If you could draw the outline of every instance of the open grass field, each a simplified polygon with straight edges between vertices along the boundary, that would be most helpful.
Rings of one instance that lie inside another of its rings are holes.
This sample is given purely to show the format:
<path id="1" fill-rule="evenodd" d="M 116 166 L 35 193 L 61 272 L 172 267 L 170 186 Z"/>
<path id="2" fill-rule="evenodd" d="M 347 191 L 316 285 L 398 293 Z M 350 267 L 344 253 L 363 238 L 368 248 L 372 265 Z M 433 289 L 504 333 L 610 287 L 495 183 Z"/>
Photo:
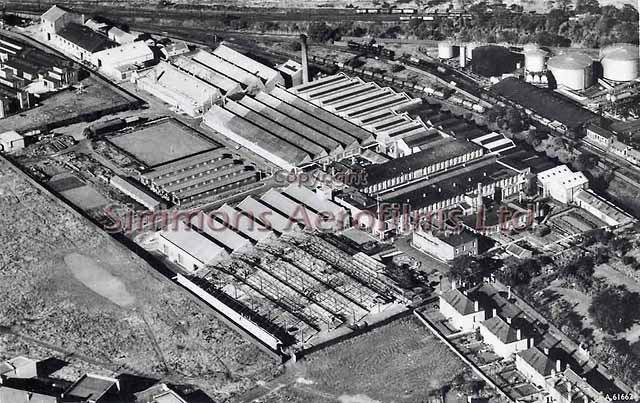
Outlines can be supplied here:
<path id="1" fill-rule="evenodd" d="M 255 385 L 257 381 L 269 381 L 279 370 L 279 366 L 258 349 L 235 333 L 136 255 L 113 240 L 105 233 L 69 211 L 57 200 L 33 185 L 0 158 L 0 243 L 0 330 L 0 358 L 20 354 L 42 359 L 53 357 L 80 361 L 94 372 L 109 372 L 134 374 L 181 385 L 190 384 L 201 389 L 217 402 L 225 402 Z"/>
<path id="2" fill-rule="evenodd" d="M 109 141 L 146 165 L 153 166 L 215 148 L 219 147 L 218 144 L 200 137 L 191 129 L 173 120 L 167 120 L 139 130 L 110 138 Z"/>
<path id="3" fill-rule="evenodd" d="M 437 339 L 414 317 L 410 316 L 395 321 L 382 327 L 314 353 L 298 364 L 300 369 L 287 386 L 279 389 L 261 400 L 266 402 L 345 403 L 418 402 L 427 401 L 429 393 L 448 383 L 458 374 L 465 370 L 465 365 L 442 343 Z M 456 393 L 450 392 L 447 401 L 457 401 Z"/>
<path id="4" fill-rule="evenodd" d="M 94 119 L 100 116 L 103 112 L 107 112 L 115 108 L 124 108 L 134 102 L 134 98 L 129 98 L 117 92 L 111 87 L 92 77 L 87 77 L 82 82 L 84 88 L 81 93 L 72 88 L 63 90 L 40 102 L 39 106 L 0 120 L 0 132 L 15 130 L 19 132 L 26 132 L 31 130 L 64 126 L 80 116 L 84 116 L 84 120 Z"/>

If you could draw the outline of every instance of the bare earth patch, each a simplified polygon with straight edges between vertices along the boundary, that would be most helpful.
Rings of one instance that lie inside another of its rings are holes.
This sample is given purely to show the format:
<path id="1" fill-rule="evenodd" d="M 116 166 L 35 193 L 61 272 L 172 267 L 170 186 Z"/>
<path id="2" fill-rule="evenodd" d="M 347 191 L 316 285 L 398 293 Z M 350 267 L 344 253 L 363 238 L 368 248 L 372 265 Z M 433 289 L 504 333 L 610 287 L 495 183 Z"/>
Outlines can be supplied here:
<path id="1" fill-rule="evenodd" d="M 96 293 L 108 299 L 119 306 L 129 306 L 135 302 L 135 298 L 127 291 L 126 287 L 122 281 L 114 276 L 102 267 L 93 259 L 77 253 L 72 253 L 65 256 L 64 260 L 68 268 L 79 281 Z"/>

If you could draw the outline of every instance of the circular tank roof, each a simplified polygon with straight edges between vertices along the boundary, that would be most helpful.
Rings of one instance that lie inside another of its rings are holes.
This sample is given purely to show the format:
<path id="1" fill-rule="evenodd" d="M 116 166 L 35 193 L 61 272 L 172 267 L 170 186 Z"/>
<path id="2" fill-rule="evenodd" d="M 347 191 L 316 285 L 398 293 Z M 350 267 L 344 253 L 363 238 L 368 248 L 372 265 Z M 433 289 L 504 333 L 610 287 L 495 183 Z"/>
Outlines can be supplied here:
<path id="1" fill-rule="evenodd" d="M 536 56 L 545 57 L 550 53 L 546 51 L 538 48 L 532 48 L 534 49 L 525 50 L 524 54 L 528 57 L 534 57 Z"/>
<path id="2" fill-rule="evenodd" d="M 601 58 L 605 58 L 611 60 L 627 61 L 628 60 L 636 60 L 640 58 L 638 46 L 631 44 L 615 44 L 605 48 L 601 50 L 600 55 Z"/>
<path id="3" fill-rule="evenodd" d="M 547 65 L 551 68 L 562 69 L 576 70 L 583 69 L 592 65 L 593 61 L 591 57 L 582 53 L 572 53 L 568 54 L 563 54 L 550 58 Z"/>
<path id="4" fill-rule="evenodd" d="M 523 49 L 526 53 L 527 52 L 534 50 L 539 49 L 539 46 L 533 43 L 529 43 L 525 45 L 524 44 Z"/>

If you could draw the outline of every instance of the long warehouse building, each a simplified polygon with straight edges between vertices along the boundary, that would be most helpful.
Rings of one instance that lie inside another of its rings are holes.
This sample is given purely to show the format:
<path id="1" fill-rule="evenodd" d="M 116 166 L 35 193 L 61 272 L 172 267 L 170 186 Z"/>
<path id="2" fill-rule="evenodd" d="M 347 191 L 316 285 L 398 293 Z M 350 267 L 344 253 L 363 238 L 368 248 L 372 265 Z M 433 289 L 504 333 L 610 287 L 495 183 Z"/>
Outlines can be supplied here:
<path id="1" fill-rule="evenodd" d="M 204 117 L 203 123 L 210 128 L 216 130 L 237 143 L 252 150 L 281 168 L 289 170 L 314 162 L 330 161 L 359 153 L 361 148 L 373 143 L 373 134 L 292 94 L 277 86 L 270 93 L 260 92 L 253 97 L 245 96 L 237 100 L 228 100 L 221 105 L 214 105 Z"/>
<path id="2" fill-rule="evenodd" d="M 225 147 L 207 151 L 154 167 L 141 175 L 140 181 L 160 196 L 178 205 L 223 193 L 251 184 L 258 180 L 258 175 L 253 166 L 246 164 L 242 160 L 235 157 Z"/>

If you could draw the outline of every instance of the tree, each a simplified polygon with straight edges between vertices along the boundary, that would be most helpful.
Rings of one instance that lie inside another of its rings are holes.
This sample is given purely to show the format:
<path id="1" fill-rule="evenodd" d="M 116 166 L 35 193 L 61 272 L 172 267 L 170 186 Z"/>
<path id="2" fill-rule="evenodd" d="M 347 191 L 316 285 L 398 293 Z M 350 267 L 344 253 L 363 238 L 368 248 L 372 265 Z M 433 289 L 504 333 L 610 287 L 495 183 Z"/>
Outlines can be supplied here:
<path id="1" fill-rule="evenodd" d="M 326 42 L 331 39 L 334 39 L 336 32 L 324 22 L 314 22 L 309 25 L 308 34 L 310 39 L 315 42 L 322 43 Z"/>
<path id="2" fill-rule="evenodd" d="M 638 311 L 637 307 L 640 302 L 640 295 L 630 291 L 623 285 L 608 287 L 600 291 L 593 299 L 588 311 L 595 324 L 611 334 L 623 331 L 632 325 L 640 315 Z"/>
<path id="3" fill-rule="evenodd" d="M 575 9 L 576 13 L 581 14 L 585 13 L 596 14 L 600 14 L 600 3 L 596 0 L 576 0 L 576 4 Z"/>

